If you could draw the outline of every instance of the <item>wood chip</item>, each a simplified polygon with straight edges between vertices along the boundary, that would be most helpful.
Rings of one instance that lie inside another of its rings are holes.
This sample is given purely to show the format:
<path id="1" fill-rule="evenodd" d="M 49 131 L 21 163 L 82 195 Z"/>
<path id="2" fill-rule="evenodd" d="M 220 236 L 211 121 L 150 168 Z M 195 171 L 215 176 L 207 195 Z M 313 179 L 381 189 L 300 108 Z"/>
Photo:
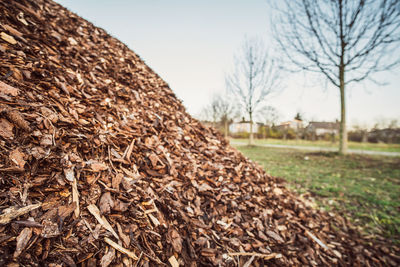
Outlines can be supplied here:
<path id="1" fill-rule="evenodd" d="M 32 236 L 32 228 L 26 227 L 20 233 L 17 238 L 17 242 L 16 249 L 14 253 L 13 257 L 16 258 L 21 254 L 28 244 L 29 241 Z"/>
<path id="2" fill-rule="evenodd" d="M 7 84 L 1 81 L 0 82 L 0 94 L 3 94 L 13 96 L 17 96 L 19 94 L 19 90 L 18 89 Z"/>
<path id="3" fill-rule="evenodd" d="M 1 136 L 6 139 L 12 139 L 14 136 L 13 130 L 13 126 L 8 120 L 1 118 L 0 119 L 0 136 Z"/>
<path id="4" fill-rule="evenodd" d="M 104 228 L 112 233 L 114 237 L 116 237 L 119 241 L 119 237 L 118 235 L 114 230 L 105 217 L 100 215 L 100 210 L 94 205 L 92 204 L 87 207 L 87 208 L 89 211 L 97 220 Z"/>
<path id="5" fill-rule="evenodd" d="M 172 267 L 179 267 L 179 264 L 175 257 L 176 256 L 171 256 L 168 260 Z"/>
<path id="6" fill-rule="evenodd" d="M 386 266 L 397 262 L 400 248 L 384 238 L 363 235 L 345 218 L 337 214 L 322 212 L 311 205 L 312 199 L 306 196 L 300 197 L 286 188 L 284 180 L 266 174 L 262 167 L 252 162 L 231 146 L 216 130 L 205 125 L 190 116 L 167 83 L 127 46 L 97 27 L 50 0 L 31 1 L 0 1 L 0 260 L 0 264 L 37 265 L 50 266 L 55 265 L 114 266 L 131 265 L 143 266 L 230 266 L 236 265 L 263 266 L 269 258 L 274 266 Z M 19 238 L 24 227 L 32 227 L 32 236 L 28 242 L 29 234 Z M 22 203 L 39 203 L 46 205 L 36 204 L 20 207 Z M 13 253 L 19 239 L 19 252 Z"/>
<path id="7" fill-rule="evenodd" d="M 116 243 L 110 239 L 106 237 L 104 239 L 105 242 L 117 250 L 124 254 L 125 254 L 134 260 L 138 260 L 138 257 L 132 252 L 124 248 Z"/>
<path id="8" fill-rule="evenodd" d="M 14 150 L 10 153 L 10 160 L 20 168 L 24 168 L 24 166 L 26 162 L 24 159 L 26 156 L 25 154 L 21 152 L 19 148 L 18 148 Z"/>
<path id="9" fill-rule="evenodd" d="M 10 207 L 2 211 L 2 212 L 0 215 L 0 224 L 6 224 L 10 222 L 14 219 L 25 214 L 38 208 L 42 206 L 41 202 L 37 204 L 34 204 L 26 206 L 21 208 L 15 207 Z"/>
<path id="10" fill-rule="evenodd" d="M 72 200 L 74 204 L 75 202 L 75 207 L 74 212 L 75 218 L 78 218 L 80 214 L 79 196 L 79 194 L 77 186 L 77 179 L 74 179 L 72 183 Z"/>
<path id="11" fill-rule="evenodd" d="M 1 32 L 0 34 L 1 38 L 9 43 L 15 45 L 13 44 L 17 44 L 17 42 L 14 38 L 14 37 L 9 35 L 4 32 Z"/>

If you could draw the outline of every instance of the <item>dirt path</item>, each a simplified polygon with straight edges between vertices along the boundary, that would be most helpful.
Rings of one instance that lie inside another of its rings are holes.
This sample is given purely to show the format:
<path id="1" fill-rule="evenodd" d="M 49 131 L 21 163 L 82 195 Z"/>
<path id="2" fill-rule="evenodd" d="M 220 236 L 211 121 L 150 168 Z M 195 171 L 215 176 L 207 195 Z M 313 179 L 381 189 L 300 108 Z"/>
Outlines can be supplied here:
<path id="1" fill-rule="evenodd" d="M 336 148 L 323 147 L 313 146 L 303 146 L 291 145 L 269 144 L 255 144 L 258 146 L 276 148 L 285 148 L 302 150 L 317 151 L 328 151 L 335 152 L 339 150 Z M 374 151 L 369 150 L 353 149 L 348 149 L 348 153 L 359 154 L 373 155 L 390 156 L 396 157 L 400 156 L 400 152 L 396 152 Z M 239 142 L 234 140 L 230 140 L 231 144 L 240 145 L 245 145 L 248 143 L 244 142 Z"/>

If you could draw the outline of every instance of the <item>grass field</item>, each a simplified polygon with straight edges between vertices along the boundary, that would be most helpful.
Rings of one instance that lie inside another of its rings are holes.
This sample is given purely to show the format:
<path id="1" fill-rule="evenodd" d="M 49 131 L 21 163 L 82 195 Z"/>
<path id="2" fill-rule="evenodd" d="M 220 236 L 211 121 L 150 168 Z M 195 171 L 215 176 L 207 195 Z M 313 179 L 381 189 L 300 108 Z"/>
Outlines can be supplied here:
<path id="1" fill-rule="evenodd" d="M 334 143 L 327 141 L 317 140 L 319 141 L 299 140 L 290 140 L 274 139 L 268 138 L 270 139 L 256 139 L 254 144 L 271 144 L 284 145 L 307 146 L 321 147 L 338 148 L 338 142 Z M 400 152 L 400 144 L 394 144 L 372 143 L 348 142 L 348 146 L 350 149 L 354 149 L 374 151 L 396 152 Z M 235 142 L 248 143 L 248 139 L 234 139 Z"/>
<path id="2" fill-rule="evenodd" d="M 349 218 L 364 231 L 370 234 L 379 234 L 391 239 L 397 243 L 400 242 L 400 157 L 391 157 L 356 155 L 341 156 L 333 152 L 313 152 L 276 148 L 236 146 L 244 155 L 260 164 L 272 175 L 286 179 L 289 187 L 300 193 L 310 192 L 320 207 L 328 211 L 333 210 L 343 214 Z"/>

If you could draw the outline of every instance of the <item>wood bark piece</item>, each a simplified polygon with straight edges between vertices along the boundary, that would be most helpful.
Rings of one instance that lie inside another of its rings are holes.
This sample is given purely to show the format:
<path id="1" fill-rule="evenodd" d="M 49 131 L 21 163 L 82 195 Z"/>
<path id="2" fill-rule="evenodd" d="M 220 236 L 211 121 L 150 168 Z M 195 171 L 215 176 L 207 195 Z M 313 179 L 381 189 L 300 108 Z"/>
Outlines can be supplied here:
<path id="1" fill-rule="evenodd" d="M 95 217 L 100 224 L 102 226 L 107 230 L 111 232 L 115 238 L 119 239 L 119 237 L 117 233 L 114 230 L 105 217 L 100 215 L 100 210 L 94 205 L 92 204 L 87 207 L 87 208 L 91 214 Z"/>
<path id="2" fill-rule="evenodd" d="M 26 228 L 24 228 L 20 233 L 17 238 L 17 242 L 16 249 L 14 253 L 13 257 L 16 258 L 21 254 L 28 244 L 29 241 L 32 236 L 32 229 L 28 227 Z"/>
<path id="3" fill-rule="evenodd" d="M 14 45 L 18 43 L 17 42 L 14 38 L 14 37 L 9 35 L 4 32 L 1 32 L 0 34 L 1 38 L 9 43 Z"/>
<path id="4" fill-rule="evenodd" d="M 15 207 L 10 207 L 2 211 L 2 212 L 0 215 L 0 224 L 6 224 L 10 222 L 14 219 L 25 214 L 38 208 L 42 206 L 42 203 L 37 203 L 39 204 L 34 204 L 26 206 L 21 208 Z"/>
<path id="5" fill-rule="evenodd" d="M 13 96 L 17 96 L 19 92 L 19 90 L 18 89 L 11 86 L 1 81 L 0 82 L 0 94 L 3 94 Z"/>
<path id="6" fill-rule="evenodd" d="M 126 255 L 135 260 L 138 260 L 138 257 L 132 252 L 124 248 L 116 243 L 110 239 L 106 237 L 104 240 L 105 242 L 114 248 L 122 253 L 126 254 Z"/>
<path id="7" fill-rule="evenodd" d="M 175 257 L 176 256 L 171 256 L 168 260 L 172 267 L 179 267 L 179 264 Z"/>

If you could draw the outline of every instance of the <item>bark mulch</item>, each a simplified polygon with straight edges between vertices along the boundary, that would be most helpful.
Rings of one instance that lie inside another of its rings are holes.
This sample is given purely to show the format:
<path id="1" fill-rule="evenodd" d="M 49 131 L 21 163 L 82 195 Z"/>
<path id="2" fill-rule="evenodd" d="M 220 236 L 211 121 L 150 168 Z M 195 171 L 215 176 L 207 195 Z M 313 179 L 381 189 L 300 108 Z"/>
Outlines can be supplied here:
<path id="1" fill-rule="evenodd" d="M 307 199 L 301 198 L 285 188 L 284 181 L 269 175 L 228 144 L 214 129 L 206 127 L 189 115 L 166 83 L 135 54 L 122 43 L 105 32 L 50 0 L 1 0 L 0 5 L 0 266 L 15 266 L 226 266 L 395 266 L 399 264 L 399 248 L 380 239 L 363 237 L 341 216 L 315 210 Z"/>

